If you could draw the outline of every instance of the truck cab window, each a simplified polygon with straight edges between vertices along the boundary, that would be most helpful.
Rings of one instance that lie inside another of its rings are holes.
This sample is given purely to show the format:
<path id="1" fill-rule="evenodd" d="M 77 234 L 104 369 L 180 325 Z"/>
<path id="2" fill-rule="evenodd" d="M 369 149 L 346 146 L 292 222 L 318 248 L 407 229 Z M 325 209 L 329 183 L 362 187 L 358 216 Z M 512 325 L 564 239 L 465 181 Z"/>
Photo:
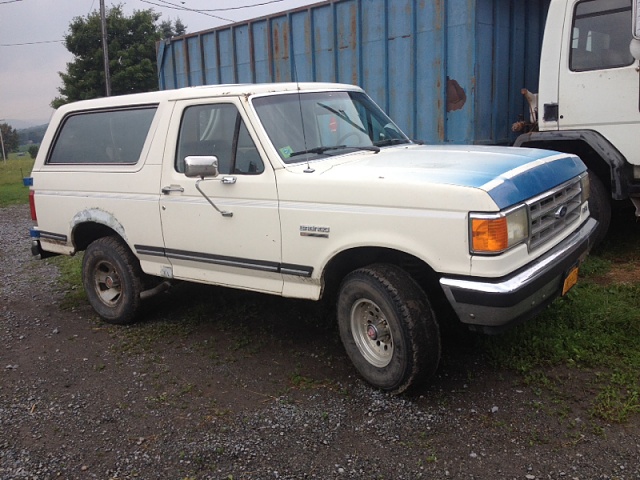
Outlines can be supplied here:
<path id="1" fill-rule="evenodd" d="M 136 164 L 139 160 L 151 124 L 156 111 L 156 107 L 144 107 L 118 110 L 83 112 L 71 115 L 65 119 L 59 131 L 54 145 L 47 159 L 46 164 Z"/>
<path id="2" fill-rule="evenodd" d="M 574 13 L 570 59 L 570 70 L 575 71 L 587 71 L 621 67 L 631 65 L 634 61 L 629 50 L 629 45 L 631 38 L 631 19 L 632 9 L 630 0 L 609 0 L 603 1 L 587 0 L 577 4 Z"/>
<path id="3" fill-rule="evenodd" d="M 258 174 L 264 172 L 264 165 L 252 139 L 235 105 L 231 104 L 194 105 L 185 109 L 182 119 L 175 160 L 176 171 L 184 173 L 184 159 L 188 156 L 203 156 L 212 155 L 217 157 L 220 174 Z"/>

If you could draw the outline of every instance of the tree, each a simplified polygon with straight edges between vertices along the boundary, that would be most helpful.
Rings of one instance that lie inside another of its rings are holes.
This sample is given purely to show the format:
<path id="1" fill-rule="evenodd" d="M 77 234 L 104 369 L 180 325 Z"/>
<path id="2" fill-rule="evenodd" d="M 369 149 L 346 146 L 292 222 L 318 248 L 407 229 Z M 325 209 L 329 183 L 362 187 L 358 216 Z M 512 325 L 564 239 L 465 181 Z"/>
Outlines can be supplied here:
<path id="1" fill-rule="evenodd" d="M 161 15 L 150 9 L 135 11 L 131 17 L 124 16 L 121 5 L 112 7 L 106 12 L 107 36 L 112 95 L 158 90 L 155 42 L 163 38 L 164 28 L 156 24 Z M 100 13 L 95 11 L 86 17 L 75 17 L 69 27 L 69 32 L 64 38 L 66 48 L 74 55 L 74 60 L 67 64 L 67 72 L 59 72 L 63 85 L 58 89 L 61 95 L 50 103 L 55 108 L 73 101 L 101 97 L 105 95 L 105 82 Z M 176 20 L 175 24 L 176 30 L 185 28 L 181 21 Z M 175 32 L 169 20 L 168 26 L 172 36 Z"/>
<path id="2" fill-rule="evenodd" d="M 186 27 L 179 18 L 172 24 L 171 20 L 162 21 L 159 26 L 162 36 L 162 38 L 169 38 L 173 36 L 180 36 L 186 34 Z"/>
<path id="3" fill-rule="evenodd" d="M 39 150 L 39 146 L 37 145 L 33 145 L 33 144 L 28 147 L 28 152 L 31 158 L 34 159 L 35 159 Z"/>
<path id="4" fill-rule="evenodd" d="M 5 123 L 0 124 L 0 128 L 5 151 L 6 154 L 17 150 L 19 146 L 19 137 L 16 129 L 12 128 L 9 124 Z M 0 154 L 1 157 L 1 151 Z"/>

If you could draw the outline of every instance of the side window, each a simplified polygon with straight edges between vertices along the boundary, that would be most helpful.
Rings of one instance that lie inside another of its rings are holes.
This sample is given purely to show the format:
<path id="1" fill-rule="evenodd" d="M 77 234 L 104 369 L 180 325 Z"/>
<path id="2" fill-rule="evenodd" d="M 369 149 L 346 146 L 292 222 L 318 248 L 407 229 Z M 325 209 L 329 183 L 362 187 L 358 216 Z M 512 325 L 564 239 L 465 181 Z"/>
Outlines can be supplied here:
<path id="1" fill-rule="evenodd" d="M 629 49 L 629 45 L 631 38 L 631 20 L 632 13 L 631 0 L 586 0 L 576 5 L 573 22 L 570 61 L 570 70 L 575 71 L 583 71 L 613 68 L 631 65 L 634 61 Z"/>
<path id="2" fill-rule="evenodd" d="M 185 109 L 181 124 L 175 160 L 175 168 L 177 172 L 184 173 L 184 159 L 188 156 L 205 156 L 212 155 L 217 157 L 220 174 L 258 174 L 264 172 L 264 165 L 261 158 L 237 109 L 233 104 L 195 105 Z"/>
<path id="3" fill-rule="evenodd" d="M 71 115 L 65 119 L 59 131 L 54 145 L 46 161 L 47 164 L 134 164 L 138 162 L 157 107 L 103 111 L 83 112 Z"/>

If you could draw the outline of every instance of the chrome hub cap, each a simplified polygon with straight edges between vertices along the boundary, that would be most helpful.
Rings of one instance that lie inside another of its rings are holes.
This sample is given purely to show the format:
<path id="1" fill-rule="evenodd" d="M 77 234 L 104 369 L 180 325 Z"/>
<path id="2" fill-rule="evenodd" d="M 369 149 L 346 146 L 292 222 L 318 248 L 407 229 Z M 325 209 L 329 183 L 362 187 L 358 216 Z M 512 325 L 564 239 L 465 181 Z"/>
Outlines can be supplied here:
<path id="1" fill-rule="evenodd" d="M 360 299 L 352 306 L 351 313 L 351 330 L 356 345 L 362 355 L 371 365 L 381 368 L 387 366 L 391 361 L 393 357 L 394 346 L 391 332 L 386 317 L 378 306 L 370 300 L 366 299 Z"/>

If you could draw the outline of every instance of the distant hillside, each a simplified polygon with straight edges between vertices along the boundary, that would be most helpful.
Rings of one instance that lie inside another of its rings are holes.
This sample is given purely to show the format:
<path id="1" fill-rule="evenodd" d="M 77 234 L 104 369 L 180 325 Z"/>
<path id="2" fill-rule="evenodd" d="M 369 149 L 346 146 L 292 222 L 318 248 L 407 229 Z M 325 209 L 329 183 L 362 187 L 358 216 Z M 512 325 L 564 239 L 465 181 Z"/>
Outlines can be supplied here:
<path id="1" fill-rule="evenodd" d="M 33 144 L 40 144 L 47 128 L 47 124 L 43 125 L 17 130 L 20 145 Z"/>

